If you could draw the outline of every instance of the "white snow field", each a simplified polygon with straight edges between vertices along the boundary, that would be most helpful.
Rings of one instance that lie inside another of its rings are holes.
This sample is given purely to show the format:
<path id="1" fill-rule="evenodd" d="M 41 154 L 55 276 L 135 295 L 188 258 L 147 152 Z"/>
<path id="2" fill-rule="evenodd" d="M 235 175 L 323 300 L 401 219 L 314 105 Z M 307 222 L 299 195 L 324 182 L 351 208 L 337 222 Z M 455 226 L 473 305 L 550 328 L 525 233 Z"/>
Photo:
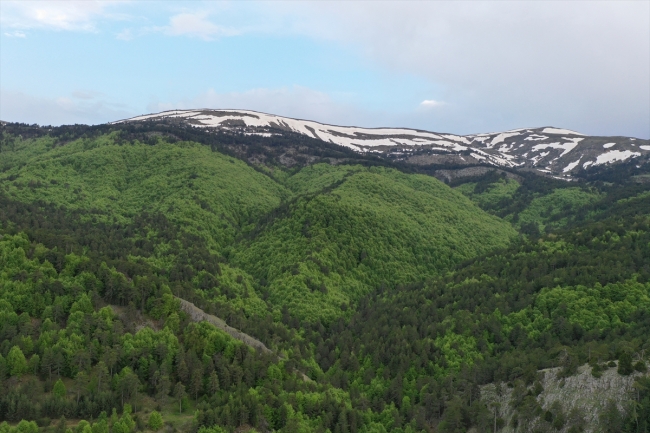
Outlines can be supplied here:
<path id="1" fill-rule="evenodd" d="M 628 150 L 622 151 L 617 150 L 613 150 L 600 155 L 599 155 L 593 165 L 598 165 L 610 163 L 616 161 L 623 161 L 632 157 L 640 156 L 642 154 L 638 152 L 633 152 Z"/>

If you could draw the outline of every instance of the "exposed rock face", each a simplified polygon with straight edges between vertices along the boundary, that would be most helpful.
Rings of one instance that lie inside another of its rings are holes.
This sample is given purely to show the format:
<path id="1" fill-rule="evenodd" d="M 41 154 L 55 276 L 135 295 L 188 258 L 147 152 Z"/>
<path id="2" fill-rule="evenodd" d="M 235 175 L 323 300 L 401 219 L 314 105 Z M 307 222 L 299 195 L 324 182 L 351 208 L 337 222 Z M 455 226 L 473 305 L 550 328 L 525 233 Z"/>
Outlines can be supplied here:
<path id="1" fill-rule="evenodd" d="M 265 346 L 262 342 L 247 334 L 227 325 L 225 321 L 218 317 L 207 313 L 192 303 L 183 299 L 176 297 L 180 304 L 181 309 L 188 314 L 193 321 L 197 322 L 206 321 L 225 332 L 234 338 L 241 341 L 248 346 L 266 353 L 274 355 L 278 360 L 282 360 L 283 358 Z M 302 377 L 304 381 L 309 382 L 313 380 L 302 372 L 294 368 L 294 372 Z"/>
<path id="2" fill-rule="evenodd" d="M 192 303 L 180 298 L 176 298 L 180 301 L 181 309 L 187 313 L 194 322 L 206 321 L 227 333 L 234 338 L 241 341 L 247 345 L 266 353 L 274 353 L 269 349 L 260 341 L 249 335 L 227 325 L 225 321 L 215 316 L 206 313 L 201 309 L 197 307 Z"/>
<path id="3" fill-rule="evenodd" d="M 547 410 L 553 412 L 559 406 L 567 419 L 563 428 L 555 431 L 567 432 L 573 423 L 581 425 L 586 433 L 599 432 L 599 417 L 611 400 L 615 403 L 619 411 L 626 412 L 634 398 L 634 390 L 633 385 L 636 379 L 642 373 L 637 373 L 627 376 L 623 376 L 617 373 L 617 369 L 613 367 L 603 372 L 600 378 L 594 377 L 591 373 L 592 369 L 588 364 L 579 368 L 577 374 L 564 378 L 557 378 L 562 368 L 553 368 L 539 371 L 540 380 L 543 390 L 536 398 L 543 412 L 527 426 L 531 428 L 540 428 L 543 432 L 545 427 L 551 427 L 543 418 Z M 512 404 L 513 390 L 504 384 L 490 384 L 481 388 L 481 398 L 493 411 L 496 406 L 497 416 L 503 420 L 504 425 L 501 431 L 505 433 L 513 433 L 524 430 L 515 429 L 512 422 L 517 413 Z M 535 389 L 531 385 L 530 390 Z"/>
<path id="4" fill-rule="evenodd" d="M 450 182 L 460 178 L 477 177 L 487 174 L 488 172 L 496 170 L 498 175 L 503 175 L 508 178 L 521 183 L 522 177 L 507 171 L 497 169 L 490 167 L 480 166 L 478 167 L 471 167 L 454 170 L 436 170 L 433 175 L 438 179 L 444 182 Z"/>

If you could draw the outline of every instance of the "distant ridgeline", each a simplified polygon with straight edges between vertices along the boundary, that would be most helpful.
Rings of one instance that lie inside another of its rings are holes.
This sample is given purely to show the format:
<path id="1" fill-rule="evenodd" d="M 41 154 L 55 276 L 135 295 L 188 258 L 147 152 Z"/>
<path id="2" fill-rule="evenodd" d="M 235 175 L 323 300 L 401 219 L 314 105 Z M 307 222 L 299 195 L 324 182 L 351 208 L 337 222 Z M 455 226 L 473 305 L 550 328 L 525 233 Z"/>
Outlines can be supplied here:
<path id="1" fill-rule="evenodd" d="M 213 132 L 223 132 L 253 136 L 275 137 L 293 133 L 314 138 L 322 142 L 336 144 L 362 154 L 372 154 L 409 165 L 424 167 L 436 171 L 449 167 L 453 172 L 439 171 L 438 178 L 461 177 L 477 171 L 467 168 L 481 166 L 513 169 L 568 180 L 578 177 L 583 178 L 602 171 L 603 166 L 625 162 L 640 166 L 650 161 L 650 141 L 629 137 L 607 137 L 589 136 L 570 130 L 552 127 L 526 128 L 494 133 L 484 133 L 463 136 L 404 128 L 365 128 L 329 125 L 312 121 L 296 119 L 246 110 L 221 110 L 200 109 L 196 110 L 175 110 L 140 116 L 118 122 L 114 124 L 165 124 L 182 125 Z"/>
<path id="2" fill-rule="evenodd" d="M 41 431 L 85 433 L 150 431 L 235 432 L 547 432 L 650 432 L 650 380 L 647 373 L 650 342 L 650 149 L 647 139 L 589 137 L 552 127 L 465 136 L 400 129 L 370 129 L 339 127 L 246 111 L 195 110 L 168 112 L 105 125 L 45 127 L 6 123 L 0 125 L 0 401 L 0 433 Z M 607 388 L 609 392 L 587 395 L 580 390 Z"/>

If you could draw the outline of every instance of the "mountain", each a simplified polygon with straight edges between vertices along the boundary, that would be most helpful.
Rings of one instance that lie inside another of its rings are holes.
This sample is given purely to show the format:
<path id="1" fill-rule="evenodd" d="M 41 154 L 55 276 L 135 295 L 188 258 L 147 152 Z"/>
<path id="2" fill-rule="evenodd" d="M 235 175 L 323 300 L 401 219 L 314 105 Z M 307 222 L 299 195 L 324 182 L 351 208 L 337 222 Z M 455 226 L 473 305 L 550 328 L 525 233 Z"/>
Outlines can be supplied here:
<path id="1" fill-rule="evenodd" d="M 174 117 L 107 124 L 52 127 L 7 123 L 0 127 L 0 432 L 131 433 L 135 431 L 409 433 L 552 431 L 557 432 L 646 432 L 650 427 L 650 339 L 650 164 L 638 164 L 642 157 L 572 173 L 573 182 L 515 167 L 493 166 L 417 165 L 376 152 L 362 152 L 289 129 L 204 128 Z M 446 183 L 434 178 L 444 170 Z"/>
<path id="2" fill-rule="evenodd" d="M 467 166 L 483 164 L 505 168 L 531 170 L 569 180 L 582 170 L 609 164 L 634 160 L 643 165 L 650 160 L 650 141 L 628 137 L 605 137 L 589 136 L 570 130 L 552 127 L 526 128 L 494 133 L 475 134 L 463 136 L 402 128 L 365 128 L 331 125 L 245 110 L 220 110 L 198 109 L 194 110 L 175 110 L 135 117 L 116 123 L 146 121 L 155 122 L 163 120 L 208 129 L 268 137 L 285 132 L 294 132 L 349 148 L 360 153 L 371 153 L 412 164 L 423 165 L 437 164 L 442 165 Z"/>

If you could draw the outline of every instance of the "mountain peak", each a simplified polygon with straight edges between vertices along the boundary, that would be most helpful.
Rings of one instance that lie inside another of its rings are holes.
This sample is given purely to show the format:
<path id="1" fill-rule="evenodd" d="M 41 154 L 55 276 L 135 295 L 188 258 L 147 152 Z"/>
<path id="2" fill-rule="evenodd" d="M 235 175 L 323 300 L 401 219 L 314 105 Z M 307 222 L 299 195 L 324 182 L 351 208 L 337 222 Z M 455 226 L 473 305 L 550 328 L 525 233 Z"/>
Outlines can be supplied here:
<path id="1" fill-rule="evenodd" d="M 501 132 L 460 135 L 405 128 L 371 128 L 331 125 L 309 120 L 297 119 L 249 110 L 231 109 L 188 109 L 184 110 L 172 110 L 125 119 L 114 123 L 146 121 L 163 121 L 188 124 L 200 128 L 268 137 L 286 132 L 302 134 L 316 139 L 346 147 L 360 153 L 373 153 L 390 158 L 420 165 L 440 164 L 467 165 L 489 165 L 497 167 L 531 169 L 539 173 L 569 180 L 575 172 L 591 167 L 639 158 L 646 160 L 650 157 L 650 141 L 626 137 L 605 137 L 589 136 L 572 130 L 551 126 L 517 129 Z"/>

